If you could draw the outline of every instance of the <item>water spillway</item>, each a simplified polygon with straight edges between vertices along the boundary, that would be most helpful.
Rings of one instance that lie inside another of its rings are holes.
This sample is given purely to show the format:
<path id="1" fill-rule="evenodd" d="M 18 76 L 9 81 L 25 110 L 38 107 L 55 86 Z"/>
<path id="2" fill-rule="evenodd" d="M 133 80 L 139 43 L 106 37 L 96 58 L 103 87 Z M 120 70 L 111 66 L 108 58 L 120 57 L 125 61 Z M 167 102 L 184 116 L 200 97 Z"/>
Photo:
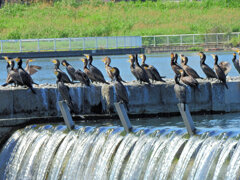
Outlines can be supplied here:
<path id="1" fill-rule="evenodd" d="M 134 128 L 133 133 L 125 134 L 122 127 L 106 127 L 76 126 L 75 130 L 68 132 L 65 126 L 61 125 L 57 126 L 46 125 L 44 126 L 29 126 L 14 133 L 2 149 L 0 156 L 0 179 L 105 179 L 208 179 L 240 179 L 240 153 L 239 132 L 232 131 L 212 130 L 199 130 L 198 135 L 189 138 L 184 129 L 178 128 Z"/>

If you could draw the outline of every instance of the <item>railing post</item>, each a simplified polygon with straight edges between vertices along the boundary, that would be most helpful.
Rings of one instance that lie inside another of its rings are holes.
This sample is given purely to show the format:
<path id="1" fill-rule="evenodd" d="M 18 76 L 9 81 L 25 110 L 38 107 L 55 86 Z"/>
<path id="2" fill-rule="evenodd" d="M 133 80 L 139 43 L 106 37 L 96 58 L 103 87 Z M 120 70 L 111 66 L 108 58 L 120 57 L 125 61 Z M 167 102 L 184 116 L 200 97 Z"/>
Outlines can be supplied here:
<path id="1" fill-rule="evenodd" d="M 195 43 L 195 35 L 193 33 L 193 46 Z"/>
<path id="2" fill-rule="evenodd" d="M 71 51 L 72 50 L 71 45 L 71 38 L 69 38 L 69 50 Z"/>
<path id="3" fill-rule="evenodd" d="M 108 37 L 106 37 L 107 41 L 106 42 L 106 47 L 108 50 Z"/>
<path id="4" fill-rule="evenodd" d="M 228 43 L 229 45 L 230 38 L 228 33 Z"/>
<path id="5" fill-rule="evenodd" d="M 167 36 L 167 45 L 169 45 L 169 36 Z"/>
<path id="6" fill-rule="evenodd" d="M 95 49 L 98 49 L 98 39 L 99 38 L 95 37 Z"/>
<path id="7" fill-rule="evenodd" d="M 218 34 L 216 34 L 216 44 L 218 44 Z"/>
<path id="8" fill-rule="evenodd" d="M 124 35 L 124 48 L 126 48 L 126 37 Z"/>
<path id="9" fill-rule="evenodd" d="M 205 34 L 205 44 L 207 44 L 207 34 Z"/>
<path id="10" fill-rule="evenodd" d="M 154 47 L 156 47 L 156 38 L 154 34 Z"/>
<path id="11" fill-rule="evenodd" d="M 83 50 L 85 50 L 85 37 L 83 37 Z"/>
<path id="12" fill-rule="evenodd" d="M 56 39 L 54 37 L 54 51 L 56 51 Z"/>
<path id="13" fill-rule="evenodd" d="M 180 44 L 182 47 L 182 35 L 180 35 Z"/>
<path id="14" fill-rule="evenodd" d="M 38 52 L 40 52 L 40 43 L 38 38 L 37 41 L 37 47 L 38 45 L 37 49 L 38 47 Z"/>
<path id="15" fill-rule="evenodd" d="M 20 52 L 22 52 L 22 40 L 20 38 L 19 43 Z"/>
<path id="16" fill-rule="evenodd" d="M 118 39 L 116 35 L 116 50 L 118 47 Z"/>

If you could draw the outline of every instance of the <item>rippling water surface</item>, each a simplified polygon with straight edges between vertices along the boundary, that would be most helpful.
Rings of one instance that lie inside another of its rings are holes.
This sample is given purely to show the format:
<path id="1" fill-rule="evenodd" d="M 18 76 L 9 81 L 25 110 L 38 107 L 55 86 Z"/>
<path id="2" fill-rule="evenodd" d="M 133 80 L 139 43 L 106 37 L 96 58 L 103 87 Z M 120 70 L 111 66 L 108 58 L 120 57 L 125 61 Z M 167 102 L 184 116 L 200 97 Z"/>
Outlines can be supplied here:
<path id="1" fill-rule="evenodd" d="M 33 64 L 42 66 L 42 70 L 32 76 L 35 82 L 42 84 L 43 83 L 47 83 L 51 84 L 56 82 L 56 78 L 53 72 L 54 66 L 52 62 L 50 61 L 52 58 L 36 59 L 37 61 L 31 63 Z M 147 59 L 146 63 L 153 65 L 157 68 L 162 76 L 166 76 L 166 78 L 173 78 L 174 74 L 171 68 L 170 63 L 170 53 L 163 53 L 159 54 L 147 54 Z M 112 60 L 111 65 L 119 68 L 121 73 L 122 78 L 126 81 L 130 81 L 135 80 L 134 76 L 131 74 L 127 55 L 116 55 L 114 56 L 109 56 Z M 232 62 L 233 52 L 206 52 L 207 58 L 206 63 L 211 67 L 213 67 L 213 60 L 210 54 L 214 53 L 219 55 L 219 61 L 226 61 L 230 62 L 232 66 L 232 70 L 230 71 L 229 76 L 238 76 L 238 72 L 235 69 Z M 184 55 L 188 56 L 189 60 L 188 64 L 192 67 L 198 72 L 200 76 L 205 77 L 200 67 L 200 58 L 197 54 L 197 52 L 183 52 Z M 105 57 L 103 56 L 94 56 L 93 64 L 101 70 L 107 81 L 109 80 L 104 68 L 104 64 L 101 60 Z M 81 57 L 72 57 L 70 58 L 59 58 L 60 60 L 67 59 L 71 65 L 73 65 L 77 69 L 83 69 L 83 64 L 80 60 Z M 5 69 L 6 67 L 6 61 L 0 61 L 0 69 L 1 73 L 0 78 L 0 82 L 1 84 L 5 82 L 7 74 Z M 61 66 L 61 69 L 65 71 L 65 67 Z M 180 62 L 179 58 L 177 62 Z M 139 62 L 141 61 L 139 57 Z M 25 68 L 25 62 L 24 65 Z"/>

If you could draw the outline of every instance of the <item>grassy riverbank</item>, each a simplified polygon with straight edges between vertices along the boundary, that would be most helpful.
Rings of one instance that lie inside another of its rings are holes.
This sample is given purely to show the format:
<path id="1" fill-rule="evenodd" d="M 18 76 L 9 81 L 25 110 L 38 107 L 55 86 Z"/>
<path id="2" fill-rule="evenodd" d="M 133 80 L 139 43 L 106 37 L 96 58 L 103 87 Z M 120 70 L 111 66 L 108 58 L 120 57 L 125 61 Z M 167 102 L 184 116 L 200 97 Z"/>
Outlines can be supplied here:
<path id="1" fill-rule="evenodd" d="M 106 3 L 97 0 L 76 2 L 76 0 L 64 0 L 53 4 L 47 3 L 35 3 L 30 5 L 18 4 L 6 4 L 0 11 L 0 39 L 16 39 L 39 38 L 52 38 L 75 37 L 102 36 L 145 35 L 176 34 L 202 33 L 235 32 L 240 31 L 240 18 L 239 14 L 240 8 L 240 0 L 203 0 L 203 2 L 185 2 L 177 3 L 173 2 L 165 3 L 160 1 L 154 2 L 150 1 L 142 2 L 124 2 L 116 3 L 110 2 Z"/>

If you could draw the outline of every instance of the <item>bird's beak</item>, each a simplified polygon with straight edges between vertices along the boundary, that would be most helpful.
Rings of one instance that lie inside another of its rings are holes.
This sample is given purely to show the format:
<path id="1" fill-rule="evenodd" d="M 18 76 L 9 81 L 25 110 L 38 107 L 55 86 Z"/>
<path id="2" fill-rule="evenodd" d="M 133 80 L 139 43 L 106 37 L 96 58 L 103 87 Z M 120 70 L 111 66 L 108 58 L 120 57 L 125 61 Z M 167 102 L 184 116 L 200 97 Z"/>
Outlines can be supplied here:
<path id="1" fill-rule="evenodd" d="M 12 62 L 10 61 L 7 61 L 11 66 Z"/>
<path id="2" fill-rule="evenodd" d="M 85 61 L 82 57 L 81 61 L 84 62 Z"/>
<path id="3" fill-rule="evenodd" d="M 15 58 L 15 61 L 18 62 L 20 61 L 20 58 Z"/>
<path id="4" fill-rule="evenodd" d="M 57 77 L 58 73 L 57 70 L 56 72 L 55 70 L 54 73 Z"/>
<path id="5" fill-rule="evenodd" d="M 66 66 L 66 64 L 67 63 L 63 62 L 63 66 Z"/>
<path id="6" fill-rule="evenodd" d="M 84 56 L 88 59 L 89 59 L 89 55 L 88 54 L 84 54 Z"/>
<path id="7" fill-rule="evenodd" d="M 145 66 L 144 65 L 144 69 L 148 70 L 147 69 L 149 68 Z"/>
<path id="8" fill-rule="evenodd" d="M 128 55 L 130 59 L 131 58 L 134 57 L 132 55 Z"/>
<path id="9" fill-rule="evenodd" d="M 171 58 L 175 57 L 174 56 L 173 52 L 172 54 L 171 52 Z"/>
<path id="10" fill-rule="evenodd" d="M 6 56 L 1 56 L 7 61 L 8 61 L 8 57 Z"/>
<path id="11" fill-rule="evenodd" d="M 115 71 L 114 68 L 111 68 L 110 71 L 113 72 Z"/>
<path id="12" fill-rule="evenodd" d="M 54 58 L 52 61 L 55 65 L 57 62 Z"/>
<path id="13" fill-rule="evenodd" d="M 29 62 L 34 62 L 36 60 L 30 59 L 29 58 Z"/>

